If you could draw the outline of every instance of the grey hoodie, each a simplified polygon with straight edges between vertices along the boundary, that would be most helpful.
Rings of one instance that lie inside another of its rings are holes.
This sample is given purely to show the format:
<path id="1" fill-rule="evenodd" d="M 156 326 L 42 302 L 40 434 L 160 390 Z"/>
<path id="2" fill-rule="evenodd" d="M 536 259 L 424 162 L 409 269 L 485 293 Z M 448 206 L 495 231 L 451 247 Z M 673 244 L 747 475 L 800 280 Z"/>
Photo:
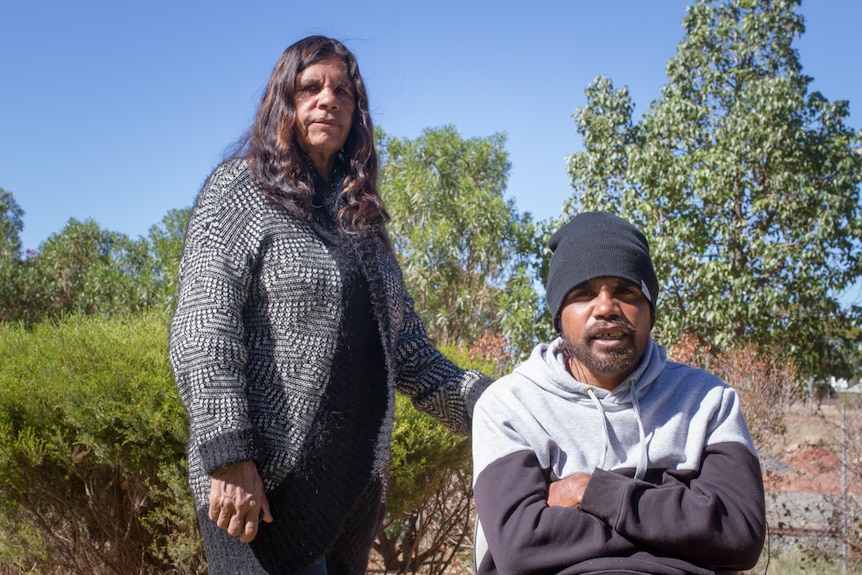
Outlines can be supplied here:
<path id="1" fill-rule="evenodd" d="M 720 569 L 746 569 L 756 564 L 765 536 L 764 492 L 759 464 L 735 391 L 713 375 L 691 367 L 667 361 L 664 348 L 650 341 L 640 366 L 612 392 L 576 381 L 565 368 L 559 341 L 537 346 L 528 360 L 509 375 L 494 383 L 477 402 L 473 424 L 474 487 L 481 528 L 477 531 L 478 573 L 590 573 L 711 574 Z M 580 472 L 592 474 L 580 508 L 549 507 L 546 502 L 549 482 Z"/>

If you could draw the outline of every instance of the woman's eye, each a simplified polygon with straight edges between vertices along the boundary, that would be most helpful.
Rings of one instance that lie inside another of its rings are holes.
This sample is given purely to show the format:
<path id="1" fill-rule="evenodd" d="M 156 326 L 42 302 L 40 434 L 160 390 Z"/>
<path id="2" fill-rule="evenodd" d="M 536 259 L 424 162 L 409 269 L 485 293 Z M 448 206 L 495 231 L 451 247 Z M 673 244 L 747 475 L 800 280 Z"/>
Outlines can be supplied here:
<path id="1" fill-rule="evenodd" d="M 308 94 L 316 93 L 319 89 L 318 85 L 310 84 L 306 84 L 298 87 L 296 91 L 297 93 Z"/>

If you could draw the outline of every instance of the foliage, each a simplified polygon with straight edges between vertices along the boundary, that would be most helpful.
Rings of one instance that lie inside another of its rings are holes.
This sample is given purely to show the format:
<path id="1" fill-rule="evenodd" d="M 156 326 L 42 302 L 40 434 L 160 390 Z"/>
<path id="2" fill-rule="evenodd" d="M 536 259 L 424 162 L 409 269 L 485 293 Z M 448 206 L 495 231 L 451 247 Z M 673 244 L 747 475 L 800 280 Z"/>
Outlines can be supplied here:
<path id="1" fill-rule="evenodd" d="M 29 304 L 34 298 L 35 284 L 31 281 L 32 275 L 32 262 L 14 257 L 0 258 L 0 322 L 7 321 L 28 320 L 27 312 L 30 308 Z"/>
<path id="2" fill-rule="evenodd" d="M 132 240 L 123 234 L 102 229 L 92 220 L 81 222 L 72 218 L 61 231 L 50 236 L 36 252 L 23 259 L 18 256 L 0 259 L 0 321 L 22 321 L 31 325 L 46 319 L 56 319 L 68 314 L 78 313 L 107 315 L 133 313 L 154 308 L 168 310 L 172 307 L 185 228 L 188 218 L 188 210 L 171 210 L 161 224 L 150 228 L 148 237 Z"/>
<path id="3" fill-rule="evenodd" d="M 185 454 L 187 419 L 175 390 L 165 354 L 167 346 L 167 314 L 155 312 L 113 317 L 73 315 L 56 324 L 0 324 L 0 531 L 7 535 L 0 540 L 0 573 L 202 573 L 205 567 L 194 506 L 186 481 Z M 415 410 L 407 399 L 399 396 L 396 427 L 394 431 L 389 515 L 376 547 L 392 571 L 441 573 L 464 557 L 472 532 L 472 504 L 469 438 L 454 435 L 430 417 Z M 447 347 L 442 350 L 455 362 L 497 376 L 495 358 L 482 360 L 464 348 Z"/>
<path id="4" fill-rule="evenodd" d="M 25 288 L 25 283 L 22 276 L 20 258 L 21 245 L 20 234 L 23 229 L 23 212 L 11 193 L 0 188 L 0 304 L 0 322 L 10 316 L 10 311 L 17 308 L 20 295 Z"/>
<path id="5" fill-rule="evenodd" d="M 458 560 L 457 553 L 469 544 L 472 525 L 470 512 L 472 501 L 470 463 L 470 443 L 468 438 L 454 435 L 427 415 L 415 410 L 407 398 L 399 395 L 394 436 L 388 513 L 375 541 L 374 547 L 386 572 L 404 574 L 417 572 L 424 567 L 428 573 L 446 573 L 451 564 Z"/>
<path id="6" fill-rule="evenodd" d="M 149 229 L 148 240 L 153 282 L 153 305 L 162 309 L 172 311 L 174 298 L 178 286 L 179 268 L 182 252 L 185 233 L 191 210 L 188 208 L 180 210 L 170 210 L 159 225 L 154 225 Z"/>
<path id="7" fill-rule="evenodd" d="M 36 258 L 36 271 L 46 289 L 42 305 L 50 318 L 80 311 L 87 314 L 116 312 L 120 310 L 134 312 L 143 310 L 147 306 L 144 276 L 147 252 L 145 243 L 132 241 L 124 234 L 103 230 L 92 220 L 81 222 L 72 218 L 61 232 L 52 235 L 43 243 Z"/>
<path id="8" fill-rule="evenodd" d="M 20 254 L 21 247 L 20 234 L 23 230 L 23 219 L 24 212 L 17 203 L 12 193 L 0 188 L 0 261 L 10 259 L 17 258 Z"/>
<path id="9" fill-rule="evenodd" d="M 504 147 L 506 137 L 499 134 L 486 138 L 463 139 L 452 126 L 427 130 L 416 140 L 389 138 L 378 132 L 378 145 L 383 159 L 380 189 L 392 218 L 388 228 L 395 248 L 400 257 L 406 282 L 431 333 L 441 341 L 468 344 L 477 340 L 489 329 L 504 334 L 516 353 L 524 353 L 532 347 L 535 339 L 531 330 L 537 311 L 537 296 L 530 282 L 532 261 L 534 227 L 529 214 L 519 215 L 513 201 L 503 199 L 510 166 Z"/>
<path id="10" fill-rule="evenodd" d="M 386 521 L 378 533 L 374 548 L 386 572 L 441 574 L 451 572 L 454 567 L 467 561 L 473 530 L 471 454 L 469 437 L 453 434 L 430 416 L 416 410 L 405 396 L 398 396 L 397 401 L 396 420 L 393 437 L 389 503 Z M 459 366 L 476 368 L 487 374 L 497 375 L 494 360 L 471 359 L 470 350 L 444 345 L 440 350 Z"/>
<path id="11" fill-rule="evenodd" d="M 186 417 L 174 388 L 165 353 L 167 345 L 167 317 L 163 314 L 151 314 L 105 319 L 71 316 L 59 324 L 39 324 L 28 330 L 19 324 L 0 324 L 0 529 L 5 535 L 0 546 L 0 564 L 21 572 L 109 574 L 142 573 L 199 573 L 204 570 L 196 519 L 185 479 Z"/>
<path id="12" fill-rule="evenodd" d="M 836 298 L 862 274 L 862 209 L 859 192 L 862 181 L 862 134 L 844 125 L 850 113 L 847 101 L 830 102 L 821 93 L 807 93 L 811 78 L 804 75 L 791 42 L 804 31 L 803 18 L 795 12 L 799 0 L 697 1 L 682 21 L 687 34 L 667 66 L 668 83 L 639 123 L 632 121 L 633 104 L 626 89 L 615 90 L 607 78 L 598 78 L 587 90 L 587 103 L 574 116 L 585 150 L 569 158 L 569 170 L 576 193 L 566 211 L 605 209 L 633 220 L 650 239 L 662 291 L 656 331 L 671 343 L 685 334 L 697 334 L 703 344 L 721 351 L 740 342 L 779 350 L 812 376 L 840 375 L 848 369 L 844 360 L 855 345 L 851 330 L 862 318 L 860 308 L 842 308 Z"/>

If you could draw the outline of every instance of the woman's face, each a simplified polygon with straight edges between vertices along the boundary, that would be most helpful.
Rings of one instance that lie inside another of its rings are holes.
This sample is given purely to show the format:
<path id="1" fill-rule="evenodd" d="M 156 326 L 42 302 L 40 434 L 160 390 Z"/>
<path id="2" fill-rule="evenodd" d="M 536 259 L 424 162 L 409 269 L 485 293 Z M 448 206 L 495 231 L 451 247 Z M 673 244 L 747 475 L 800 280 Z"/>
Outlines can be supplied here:
<path id="1" fill-rule="evenodd" d="M 296 80 L 294 103 L 297 115 L 295 135 L 301 149 L 311 158 L 312 162 L 324 177 L 328 177 L 335 157 L 344 145 L 349 134 L 356 105 L 353 85 L 342 60 L 338 58 L 330 58 L 311 65 L 300 72 Z"/>

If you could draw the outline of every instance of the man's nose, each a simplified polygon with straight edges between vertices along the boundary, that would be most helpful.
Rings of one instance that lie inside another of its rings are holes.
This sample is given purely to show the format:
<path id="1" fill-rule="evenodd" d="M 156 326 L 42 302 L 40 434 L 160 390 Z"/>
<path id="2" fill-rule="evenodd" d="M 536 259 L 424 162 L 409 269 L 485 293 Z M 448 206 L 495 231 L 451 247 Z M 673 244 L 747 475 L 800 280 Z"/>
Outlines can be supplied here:
<path id="1" fill-rule="evenodd" d="M 609 290 L 605 289 L 601 289 L 596 296 L 594 303 L 594 314 L 598 317 L 615 316 L 619 314 L 619 308 L 617 300 Z"/>

